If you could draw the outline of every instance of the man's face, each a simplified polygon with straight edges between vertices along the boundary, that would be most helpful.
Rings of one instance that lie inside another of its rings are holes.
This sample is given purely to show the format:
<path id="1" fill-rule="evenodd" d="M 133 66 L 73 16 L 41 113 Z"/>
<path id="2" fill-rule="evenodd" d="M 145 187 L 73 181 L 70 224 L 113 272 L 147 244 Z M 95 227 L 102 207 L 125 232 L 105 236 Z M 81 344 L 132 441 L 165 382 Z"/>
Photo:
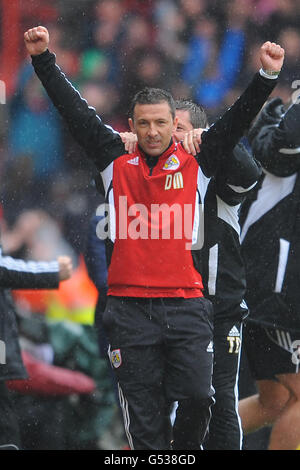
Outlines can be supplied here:
<path id="1" fill-rule="evenodd" d="M 138 143 L 139 145 L 146 154 L 150 156 L 160 156 L 168 147 L 173 134 L 177 126 L 177 118 L 173 119 L 169 105 L 165 100 L 157 104 L 136 104 L 134 108 L 133 119 L 129 119 L 129 124 L 132 132 L 133 132 L 137 135 Z"/>
<path id="2" fill-rule="evenodd" d="M 189 132 L 189 131 L 193 130 L 193 125 L 191 124 L 189 111 L 185 110 L 176 110 L 176 116 L 178 119 L 177 125 L 175 130 L 173 134 L 173 136 L 176 142 L 179 142 L 183 140 L 185 133 Z"/>

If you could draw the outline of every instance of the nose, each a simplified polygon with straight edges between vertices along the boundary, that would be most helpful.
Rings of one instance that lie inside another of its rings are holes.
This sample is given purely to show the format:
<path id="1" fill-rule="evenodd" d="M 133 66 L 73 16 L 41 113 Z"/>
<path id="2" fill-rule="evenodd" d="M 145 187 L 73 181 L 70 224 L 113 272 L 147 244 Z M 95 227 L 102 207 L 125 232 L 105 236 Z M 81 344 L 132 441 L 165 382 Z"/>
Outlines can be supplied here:
<path id="1" fill-rule="evenodd" d="M 149 127 L 148 135 L 151 137 L 156 137 L 158 134 L 157 128 L 155 124 L 151 124 Z"/>

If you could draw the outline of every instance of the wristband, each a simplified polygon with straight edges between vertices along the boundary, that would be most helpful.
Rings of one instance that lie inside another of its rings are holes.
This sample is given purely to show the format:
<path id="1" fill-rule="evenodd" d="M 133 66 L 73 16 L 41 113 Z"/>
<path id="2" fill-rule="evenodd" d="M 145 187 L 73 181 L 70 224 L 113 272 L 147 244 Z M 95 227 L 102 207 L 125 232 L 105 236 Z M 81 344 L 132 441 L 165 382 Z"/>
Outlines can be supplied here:
<path id="1" fill-rule="evenodd" d="M 276 79 L 279 75 L 280 73 L 280 69 L 279 71 L 265 70 L 262 68 L 260 69 L 260 73 L 264 76 L 268 78 Z"/>
<path id="2" fill-rule="evenodd" d="M 274 76 L 274 75 L 278 76 L 280 72 L 281 71 L 274 71 L 268 70 L 264 70 L 264 71 L 266 74 Z"/>

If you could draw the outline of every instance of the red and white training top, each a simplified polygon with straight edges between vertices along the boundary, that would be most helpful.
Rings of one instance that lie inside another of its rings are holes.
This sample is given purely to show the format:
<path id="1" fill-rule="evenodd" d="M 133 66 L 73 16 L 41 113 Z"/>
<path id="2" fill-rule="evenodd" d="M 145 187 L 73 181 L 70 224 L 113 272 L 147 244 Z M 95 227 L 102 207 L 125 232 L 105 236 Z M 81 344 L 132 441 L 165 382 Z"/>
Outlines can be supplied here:
<path id="1" fill-rule="evenodd" d="M 216 176 L 220 168 L 224 169 L 233 186 L 245 188 L 249 186 L 240 171 L 240 163 L 235 157 L 234 148 L 268 98 L 278 81 L 260 72 L 256 74 L 242 94 L 228 110 L 203 134 L 200 152 L 194 158 L 186 153 L 180 145 L 173 145 L 162 155 L 151 173 L 145 157 L 138 150 L 132 155 L 125 154 L 125 149 L 119 134 L 104 124 L 94 108 L 90 107 L 56 64 L 55 55 L 48 50 L 32 58 L 32 64 L 50 99 L 67 124 L 72 135 L 96 166 L 102 176 L 110 211 L 109 228 L 109 238 L 113 249 L 108 274 L 109 295 L 149 297 L 189 297 L 202 296 L 202 277 L 194 267 L 191 246 L 201 248 L 203 241 L 202 205 L 210 177 Z M 157 218 L 160 208 L 162 213 L 161 223 Z M 164 231 L 169 228 L 170 234 Z"/>
<path id="2" fill-rule="evenodd" d="M 133 154 L 125 154 L 115 160 L 101 173 L 108 199 L 110 216 L 110 238 L 114 245 L 108 275 L 109 295 L 143 297 L 201 297 L 203 288 L 201 274 L 195 269 L 191 252 L 191 245 L 199 247 L 203 222 L 201 218 L 203 210 L 202 204 L 209 179 L 204 175 L 195 158 L 185 152 L 182 146 L 173 143 L 159 158 L 152 170 L 148 166 L 145 157 L 139 149 Z"/>

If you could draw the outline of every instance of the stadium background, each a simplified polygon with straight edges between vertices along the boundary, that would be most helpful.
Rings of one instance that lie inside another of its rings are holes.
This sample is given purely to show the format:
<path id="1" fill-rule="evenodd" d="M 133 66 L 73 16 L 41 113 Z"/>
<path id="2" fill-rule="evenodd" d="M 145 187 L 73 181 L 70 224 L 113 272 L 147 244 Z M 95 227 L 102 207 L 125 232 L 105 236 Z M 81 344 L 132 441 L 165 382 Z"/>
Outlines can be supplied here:
<path id="1" fill-rule="evenodd" d="M 85 158 L 80 148 L 75 144 L 35 77 L 23 43 L 23 31 L 40 24 L 47 26 L 50 32 L 50 49 L 56 53 L 58 63 L 76 87 L 108 124 L 121 131 L 127 130 L 127 112 L 132 94 L 146 85 L 165 88 L 171 91 L 175 98 L 189 97 L 205 106 L 211 123 L 234 101 L 259 67 L 257 50 L 266 39 L 277 42 L 286 49 L 285 64 L 275 93 L 285 101 L 289 100 L 297 87 L 300 47 L 300 2 L 296 0 L 102 0 L 0 0 L 0 23 L 0 218 L 3 249 L 12 256 L 50 260 L 61 254 L 70 254 L 76 270 L 73 278 L 55 293 L 14 292 L 18 308 L 21 342 L 24 351 L 36 358 L 46 360 L 41 354 L 41 345 L 47 344 L 53 354 L 53 364 L 70 369 L 82 371 L 95 380 L 98 389 L 87 397 L 74 394 L 50 396 L 33 387 L 34 375 L 26 391 L 12 387 L 25 431 L 25 448 L 38 448 L 119 448 L 123 441 L 118 412 L 105 362 L 97 357 L 97 347 L 92 324 L 97 292 L 87 276 L 83 256 L 89 220 L 101 201 L 93 184 L 94 168 Z M 52 425 L 46 428 L 43 424 L 49 417 L 49 402 L 52 407 Z"/>

